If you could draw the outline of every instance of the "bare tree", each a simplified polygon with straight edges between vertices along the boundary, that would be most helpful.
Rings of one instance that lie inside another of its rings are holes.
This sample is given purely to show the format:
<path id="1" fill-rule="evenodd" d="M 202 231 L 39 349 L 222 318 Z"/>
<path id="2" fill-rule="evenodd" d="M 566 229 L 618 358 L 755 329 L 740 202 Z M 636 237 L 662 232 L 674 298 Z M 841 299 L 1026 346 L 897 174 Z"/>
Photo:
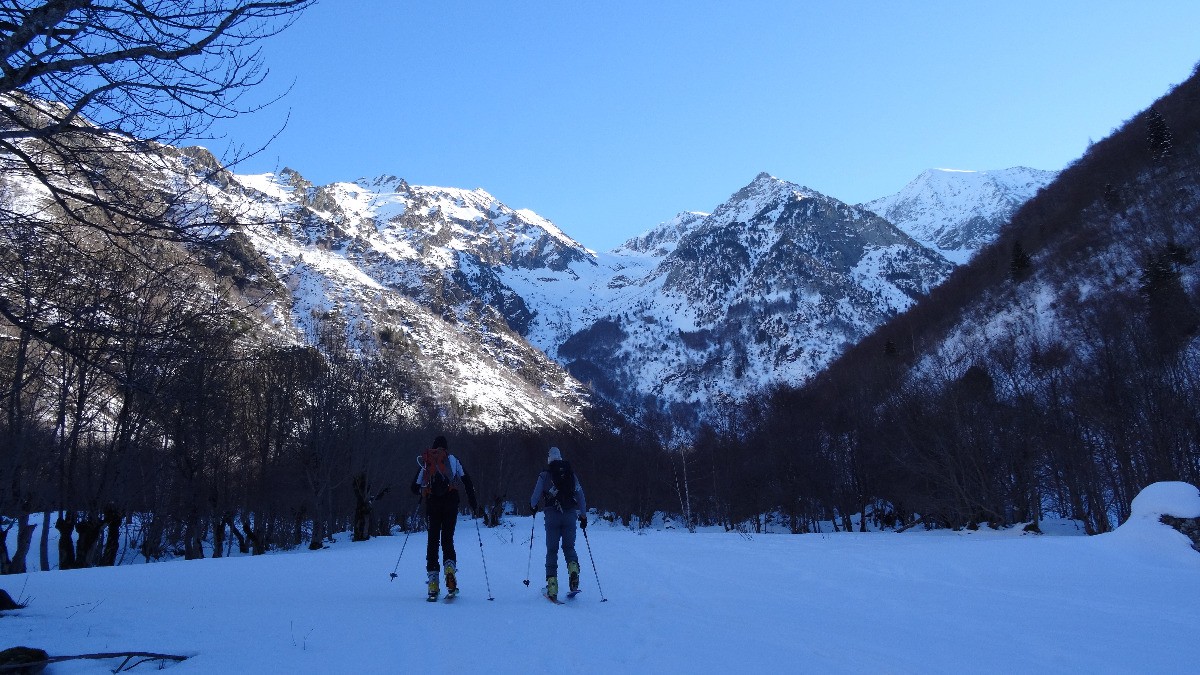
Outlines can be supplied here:
<path id="1" fill-rule="evenodd" d="M 156 170 L 177 174 L 185 166 L 207 178 L 226 170 L 207 152 L 175 150 L 167 145 L 205 136 L 214 120 L 260 109 L 264 104 L 245 100 L 267 75 L 257 43 L 287 27 L 312 0 L 0 0 L 0 173 L 42 195 L 57 214 L 133 249 L 143 237 L 194 241 L 204 238 L 229 219 L 213 213 L 187 189 L 148 188 L 142 177 Z M 0 316 L 21 329 L 34 330 L 33 322 L 6 297 L 0 296 Z M 0 231 L 12 220 L 50 219 L 44 207 L 26 207 L 0 213 Z M 66 343 L 52 334 L 33 331 L 34 337 L 62 349 Z"/>
<path id="2" fill-rule="evenodd" d="M 28 172 L 49 191 L 60 206 L 74 213 L 82 205 L 102 207 L 86 222 L 103 228 L 103 216 L 115 213 L 134 221 L 144 217 L 148 229 L 160 228 L 169 203 L 160 205 L 164 212 L 145 214 L 138 204 L 121 203 L 116 183 L 94 169 L 100 155 L 130 152 L 141 154 L 153 147 L 204 137 L 213 121 L 262 108 L 263 103 L 246 102 L 246 94 L 262 83 L 267 72 L 255 43 L 286 28 L 312 0 L 3 0 L 0 7 L 0 148 L 9 164 Z"/>
<path id="3" fill-rule="evenodd" d="M 0 93 L 6 98 L 0 109 L 0 142 L 6 151 L 16 151 L 18 140 L 33 138 L 70 150 L 87 138 L 120 136 L 128 139 L 169 144 L 204 135 L 214 119 L 231 117 L 263 106 L 244 101 L 245 94 L 262 83 L 267 72 L 255 43 L 286 28 L 312 0 L 6 0 L 0 3 Z M 42 165 L 34 160 L 28 167 L 36 172 Z"/>

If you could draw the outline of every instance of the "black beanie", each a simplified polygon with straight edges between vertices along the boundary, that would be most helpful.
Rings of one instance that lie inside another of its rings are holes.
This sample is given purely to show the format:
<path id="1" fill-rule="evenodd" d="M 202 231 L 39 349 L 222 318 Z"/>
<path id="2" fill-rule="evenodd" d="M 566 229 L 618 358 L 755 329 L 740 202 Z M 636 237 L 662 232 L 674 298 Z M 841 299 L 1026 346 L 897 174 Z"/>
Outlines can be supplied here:
<path id="1" fill-rule="evenodd" d="M 433 448 L 437 448 L 446 449 L 448 446 L 446 438 L 443 436 L 437 436 L 434 440 L 432 446 Z"/>

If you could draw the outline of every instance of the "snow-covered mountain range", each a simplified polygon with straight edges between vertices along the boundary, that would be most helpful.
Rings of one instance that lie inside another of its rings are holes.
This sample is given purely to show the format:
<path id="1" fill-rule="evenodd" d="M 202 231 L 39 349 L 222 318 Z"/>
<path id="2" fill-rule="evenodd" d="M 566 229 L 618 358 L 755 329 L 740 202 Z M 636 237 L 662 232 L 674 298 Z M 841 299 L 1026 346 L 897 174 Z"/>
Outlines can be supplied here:
<path id="1" fill-rule="evenodd" d="M 594 253 L 534 212 L 512 209 L 482 190 L 413 186 L 394 176 L 317 187 L 289 168 L 275 175 L 236 176 L 216 197 L 257 215 L 242 235 L 289 292 L 278 312 L 297 340 L 312 342 L 316 321 L 340 321 L 352 342 L 371 349 L 384 335 L 407 346 L 416 379 L 431 382 L 431 393 L 483 428 L 579 426 L 593 391 L 635 417 L 652 408 L 671 412 L 677 423 L 692 426 L 721 401 L 737 401 L 774 384 L 803 382 L 886 319 L 903 310 L 947 276 L 955 261 L 989 240 L 1022 198 L 1053 174 L 1023 169 L 994 172 L 926 172 L 897 195 L 857 207 L 763 173 L 709 213 L 685 212 L 608 253 Z M 877 213 L 891 213 L 909 229 L 907 233 Z"/>
<path id="2" fill-rule="evenodd" d="M 580 306 L 573 333 L 558 341 L 548 332 L 534 337 L 537 343 L 578 377 L 629 409 L 650 402 L 671 410 L 685 425 L 722 398 L 737 400 L 778 382 L 801 382 L 884 319 L 903 309 L 947 275 L 952 265 L 871 212 L 762 173 L 709 214 L 685 213 L 597 260 L 599 269 L 586 294 L 593 304 Z M 572 306 L 544 295 L 532 305 Z"/>
<path id="3" fill-rule="evenodd" d="M 1052 173 L 1018 168 L 991 172 L 928 171 L 896 195 L 870 203 L 899 217 L 897 227 L 862 206 L 856 207 L 763 173 L 710 213 L 684 212 L 607 254 L 574 261 L 567 269 L 554 271 L 506 270 L 501 276 L 535 314 L 526 337 L 604 395 L 631 410 L 650 402 L 695 420 L 720 400 L 737 400 L 775 384 L 804 382 L 844 349 L 943 280 L 954 264 L 991 240 L 1022 201 L 1054 177 Z"/>
<path id="4" fill-rule="evenodd" d="M 718 403 L 742 399 L 775 384 L 800 384 L 890 316 L 902 311 L 950 274 L 954 257 L 989 239 L 1014 207 L 1051 174 L 1022 169 L 994 172 L 927 172 L 898 194 L 856 207 L 763 172 L 710 213 L 684 212 L 608 253 L 594 253 L 533 211 L 512 209 L 485 191 L 411 185 L 394 176 L 317 186 L 292 169 L 261 175 L 232 175 L 203 148 L 166 148 L 156 160 L 130 171 L 158 190 L 185 190 L 187 203 L 207 222 L 227 223 L 224 258 L 209 265 L 256 301 L 264 341 L 317 345 L 333 331 L 354 351 L 383 354 L 401 367 L 427 409 L 436 408 L 443 421 L 478 429 L 587 427 L 586 412 L 604 401 L 637 418 L 648 410 L 670 412 L 676 423 L 691 427 Z"/>

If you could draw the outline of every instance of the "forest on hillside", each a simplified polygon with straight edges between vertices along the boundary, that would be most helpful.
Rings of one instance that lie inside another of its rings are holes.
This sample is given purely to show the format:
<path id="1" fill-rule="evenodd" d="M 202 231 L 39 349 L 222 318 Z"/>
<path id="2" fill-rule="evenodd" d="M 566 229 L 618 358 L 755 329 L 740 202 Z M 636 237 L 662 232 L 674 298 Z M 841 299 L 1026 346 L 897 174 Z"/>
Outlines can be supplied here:
<path id="1" fill-rule="evenodd" d="M 1026 523 L 1034 530 L 1040 518 L 1053 515 L 1081 520 L 1089 533 L 1107 532 L 1128 517 L 1131 499 L 1145 486 L 1161 480 L 1200 481 L 1200 342 L 1200 277 L 1196 265 L 1200 242 L 1200 66 L 1191 77 L 1089 150 L 1017 212 L 999 238 L 919 303 L 843 354 L 833 365 L 802 389 L 777 392 L 762 402 L 746 446 L 769 452 L 770 496 L 748 511 L 779 504 L 801 522 L 864 511 L 881 522 L 958 528 Z"/>

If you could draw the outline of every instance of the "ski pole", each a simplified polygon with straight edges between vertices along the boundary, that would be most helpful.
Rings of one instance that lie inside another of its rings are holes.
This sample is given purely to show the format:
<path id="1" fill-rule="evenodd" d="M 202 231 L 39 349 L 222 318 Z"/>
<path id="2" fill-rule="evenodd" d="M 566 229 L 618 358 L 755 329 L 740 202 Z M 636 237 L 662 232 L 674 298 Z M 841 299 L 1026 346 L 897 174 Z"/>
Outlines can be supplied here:
<path id="1" fill-rule="evenodd" d="M 393 571 L 390 575 L 390 581 L 394 581 L 394 579 L 398 577 L 397 572 L 407 544 L 408 539 L 411 533 L 411 529 L 408 533 L 407 531 L 402 547 L 400 554 L 397 559 L 396 564 Z"/>
<path id="2" fill-rule="evenodd" d="M 494 600 L 490 588 L 490 582 L 488 576 L 486 564 L 486 557 L 484 554 L 484 550 L 481 536 L 479 528 L 478 518 L 475 518 L 475 525 L 483 562 L 483 568 L 485 575 L 485 583 L 487 587 L 489 597 L 487 598 L 490 602 Z"/>
<path id="3" fill-rule="evenodd" d="M 396 564 L 390 576 L 390 582 L 397 578 L 397 573 L 401 559 L 402 559 L 407 543 L 412 531 L 411 527 L 409 527 L 404 540 L 401 551 L 397 559 Z M 406 525 L 411 525 L 410 519 L 406 516 Z M 417 506 L 419 508 L 421 498 L 418 495 Z"/>
<path id="4" fill-rule="evenodd" d="M 529 555 L 529 559 L 527 563 L 527 575 L 523 582 L 525 586 L 530 586 L 530 575 L 532 554 L 537 512 L 535 508 L 531 522 L 531 534 Z"/>
<path id="5" fill-rule="evenodd" d="M 590 545 L 590 541 L 587 534 L 586 527 L 582 528 L 589 554 L 589 556 L 597 582 L 597 587 L 601 596 L 601 602 L 606 602 L 608 601 L 603 592 L 596 568 Z"/>

